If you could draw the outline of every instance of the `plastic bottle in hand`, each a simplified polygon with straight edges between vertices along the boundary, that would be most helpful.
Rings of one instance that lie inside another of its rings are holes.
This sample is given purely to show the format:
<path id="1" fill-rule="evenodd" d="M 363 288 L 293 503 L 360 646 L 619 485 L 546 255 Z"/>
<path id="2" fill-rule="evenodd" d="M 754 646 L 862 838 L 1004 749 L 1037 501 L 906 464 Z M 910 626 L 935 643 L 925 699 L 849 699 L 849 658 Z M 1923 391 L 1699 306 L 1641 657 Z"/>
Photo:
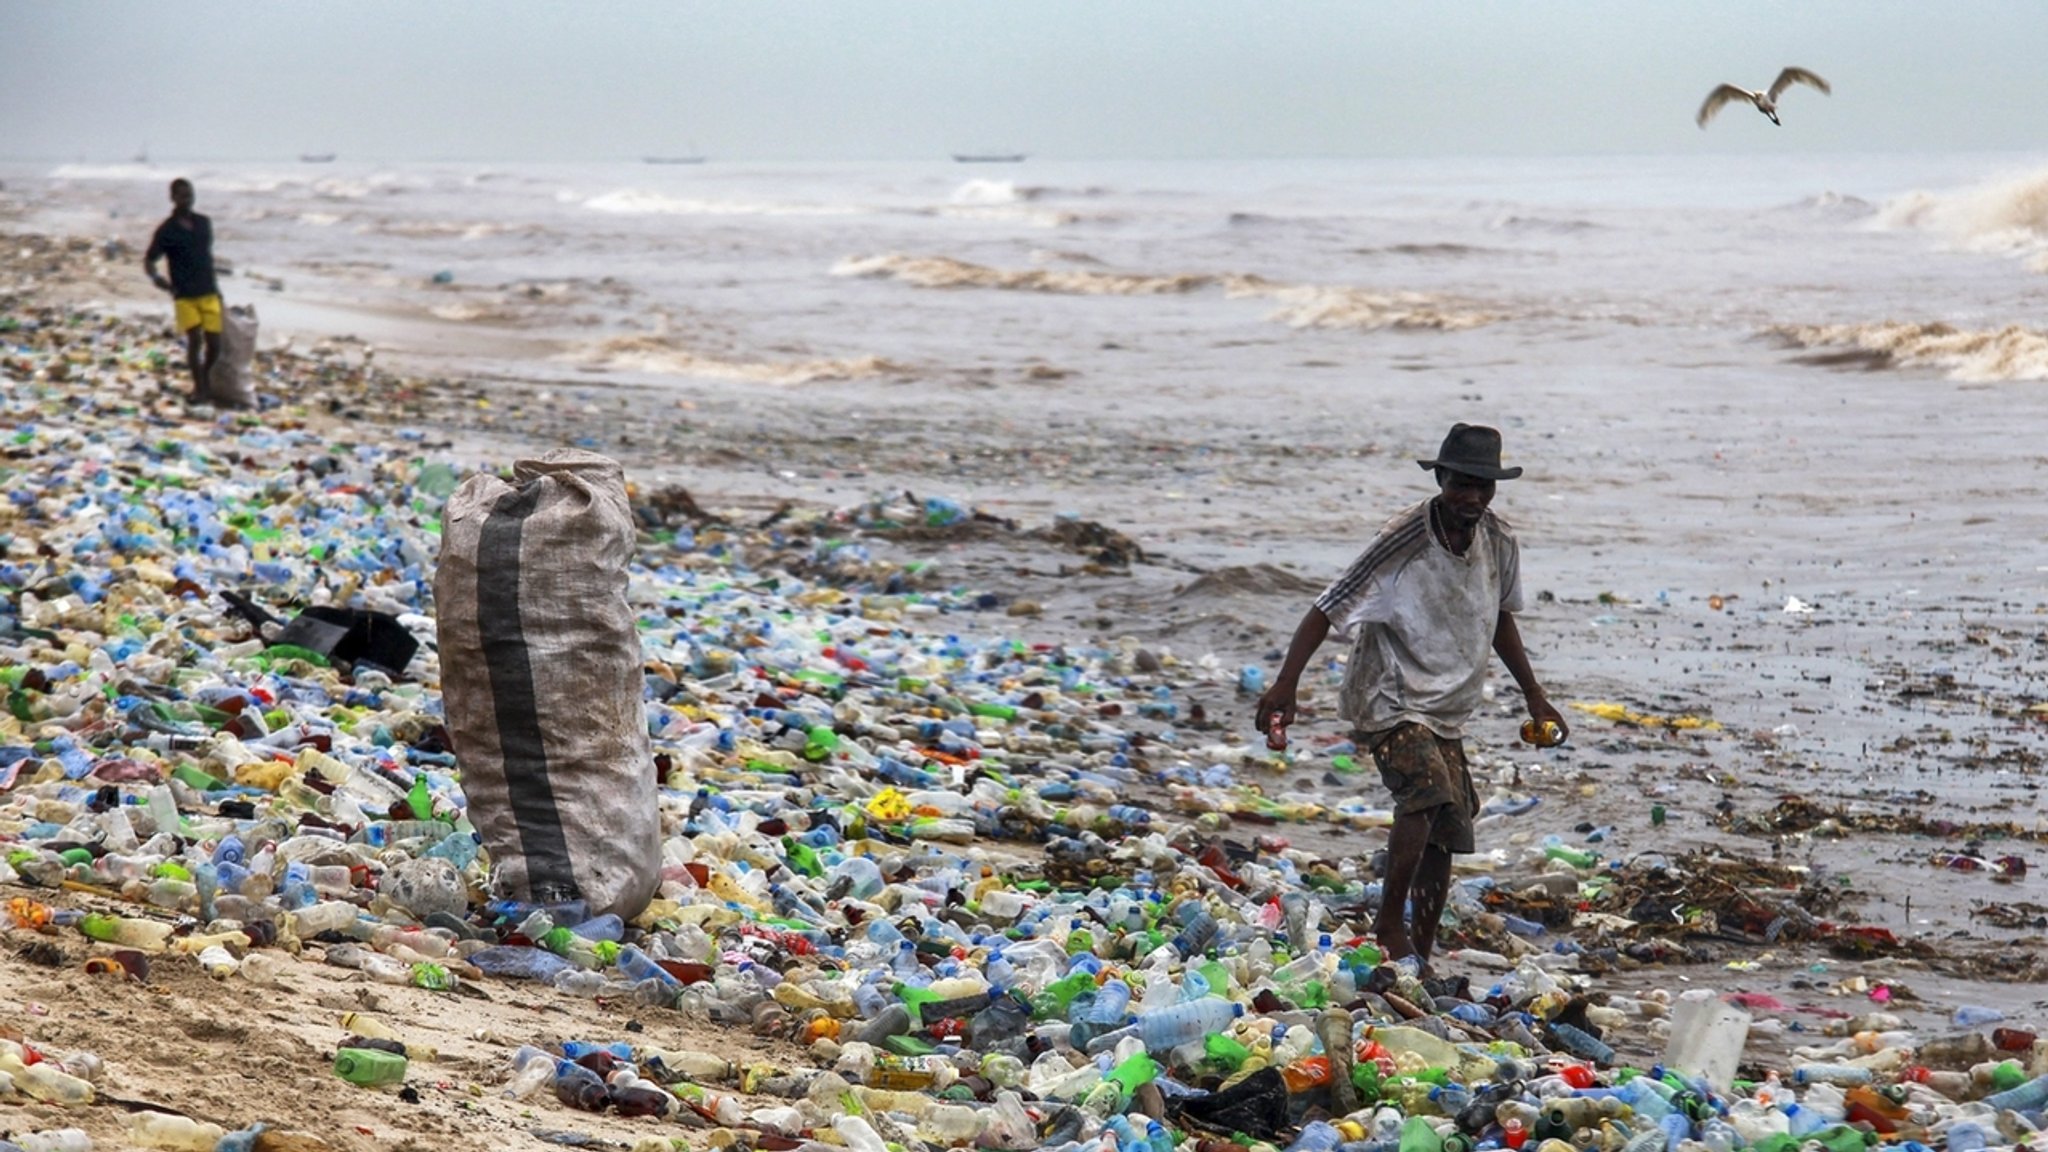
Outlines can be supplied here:
<path id="1" fill-rule="evenodd" d="M 1266 743 L 1269 750 L 1283 751 L 1288 747 L 1287 726 L 1281 712 L 1276 710 L 1269 716 L 1266 731 Z"/>

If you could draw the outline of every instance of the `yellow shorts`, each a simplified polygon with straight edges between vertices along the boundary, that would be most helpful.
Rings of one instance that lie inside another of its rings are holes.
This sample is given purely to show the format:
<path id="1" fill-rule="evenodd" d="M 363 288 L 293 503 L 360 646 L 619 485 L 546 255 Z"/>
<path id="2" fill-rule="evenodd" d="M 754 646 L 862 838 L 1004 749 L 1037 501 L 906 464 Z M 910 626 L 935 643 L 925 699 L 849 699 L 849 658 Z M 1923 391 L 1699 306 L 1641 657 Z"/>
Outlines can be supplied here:
<path id="1" fill-rule="evenodd" d="M 201 327 L 207 333 L 221 333 L 223 329 L 223 314 L 221 297 L 216 293 L 199 297 L 175 298 L 174 303 L 176 328 L 181 332 L 187 332 L 196 327 Z"/>

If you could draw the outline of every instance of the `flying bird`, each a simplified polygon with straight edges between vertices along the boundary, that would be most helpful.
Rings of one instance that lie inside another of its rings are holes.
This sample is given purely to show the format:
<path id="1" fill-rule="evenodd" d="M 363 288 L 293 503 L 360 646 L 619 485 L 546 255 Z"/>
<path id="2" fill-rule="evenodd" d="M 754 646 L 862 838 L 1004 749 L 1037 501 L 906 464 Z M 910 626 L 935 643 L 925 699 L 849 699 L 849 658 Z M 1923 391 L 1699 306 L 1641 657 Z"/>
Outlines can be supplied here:
<path id="1" fill-rule="evenodd" d="M 1817 89 L 1824 94 L 1830 94 L 1831 90 L 1827 82 L 1815 73 L 1799 67 L 1785 67 L 1765 92 L 1751 91 L 1725 82 L 1709 94 L 1698 112 L 1697 123 L 1703 129 L 1724 104 L 1738 100 L 1747 100 L 1776 125 L 1781 125 L 1777 112 L 1777 101 L 1785 91 L 1795 83 L 1802 83 Z"/>

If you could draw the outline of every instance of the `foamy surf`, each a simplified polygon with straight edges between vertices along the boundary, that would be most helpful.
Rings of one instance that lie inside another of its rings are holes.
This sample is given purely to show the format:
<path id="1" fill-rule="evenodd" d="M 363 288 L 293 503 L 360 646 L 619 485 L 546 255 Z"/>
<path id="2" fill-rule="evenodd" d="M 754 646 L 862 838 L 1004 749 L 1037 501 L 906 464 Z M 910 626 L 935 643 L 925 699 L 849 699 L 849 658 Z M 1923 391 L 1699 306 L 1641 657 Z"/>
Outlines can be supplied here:
<path id="1" fill-rule="evenodd" d="M 896 280 L 918 287 L 940 289 L 986 289 L 1094 296 L 1147 296 L 1184 294 L 1219 288 L 1231 299 L 1271 299 L 1283 306 L 1270 317 L 1292 327 L 1367 330 L 1393 328 L 1456 330 L 1482 326 L 1502 317 L 1428 294 L 1408 292 L 1375 292 L 1349 286 L 1278 283 L 1256 275 L 1199 273 L 1147 274 L 1060 268 L 999 269 L 946 257 L 888 254 L 845 258 L 832 268 L 833 275 Z"/>
<path id="2" fill-rule="evenodd" d="M 1217 277 L 1203 274 L 1151 275 L 1054 268 L 999 269 L 941 256 L 917 257 L 900 254 L 842 258 L 832 269 L 833 276 L 894 280 L 922 288 L 961 289 L 971 288 L 1081 295 L 1139 296 L 1189 293 L 1221 282 Z"/>
<path id="3" fill-rule="evenodd" d="M 863 378 L 904 371 L 903 367 L 878 356 L 780 361 L 740 360 L 702 353 L 661 334 L 615 337 L 569 354 L 567 358 L 589 368 L 751 382 L 789 386 L 819 381 Z"/>
<path id="4" fill-rule="evenodd" d="M 1776 326 L 1766 332 L 1798 348 L 1843 348 L 1862 354 L 1854 361 L 1864 367 L 1922 367 L 1943 369 L 1950 379 L 1968 382 L 2030 381 L 2048 379 L 2048 334 L 2014 325 L 1998 330 L 1965 330 L 1941 323 L 1885 323 L 1875 324 Z"/>
<path id="5" fill-rule="evenodd" d="M 581 199 L 581 206 L 589 210 L 617 215 L 716 215 L 739 216 L 833 216 L 858 214 L 864 210 L 853 206 L 676 197 L 645 190 L 627 188 Z"/>
<path id="6" fill-rule="evenodd" d="M 1284 306 L 1269 317 L 1295 328 L 1345 329 L 1366 331 L 1389 328 L 1452 331 L 1479 327 L 1497 321 L 1500 316 L 1449 303 L 1443 298 L 1424 293 L 1404 292 L 1383 293 L 1345 286 L 1272 284 L 1257 277 L 1234 277 L 1229 286 L 1229 296 L 1274 299 Z"/>
<path id="7" fill-rule="evenodd" d="M 2025 260 L 2031 270 L 2048 273 L 2048 170 L 1949 193 L 1912 192 L 1887 202 L 1871 221 L 1875 228 L 1890 230 L 1919 230 L 1937 233 L 1965 249 L 2010 255 Z"/>

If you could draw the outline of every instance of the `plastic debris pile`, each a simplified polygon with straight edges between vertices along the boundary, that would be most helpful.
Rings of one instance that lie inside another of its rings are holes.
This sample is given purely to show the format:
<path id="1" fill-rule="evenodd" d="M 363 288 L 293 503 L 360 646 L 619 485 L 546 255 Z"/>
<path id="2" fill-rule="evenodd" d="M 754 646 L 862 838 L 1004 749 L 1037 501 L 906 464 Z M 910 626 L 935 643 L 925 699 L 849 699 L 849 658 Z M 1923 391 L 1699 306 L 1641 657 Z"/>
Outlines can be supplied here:
<path id="1" fill-rule="evenodd" d="M 1687 915 L 1681 876 L 1714 875 L 1757 938 L 1836 932 L 1793 877 L 1722 876 L 1712 860 L 1624 867 L 1553 837 L 1453 887 L 1448 962 L 1489 975 L 1441 979 L 1384 959 L 1363 935 L 1379 886 L 1359 860 L 1329 861 L 1271 834 L 1226 838 L 1240 822 L 1375 826 L 1390 816 L 1367 803 L 1259 790 L 1268 755 L 1179 733 L 1177 680 L 1241 675 L 1120 647 L 1088 649 L 998 638 L 1001 604 L 926 565 L 883 562 L 862 543 L 863 526 L 975 524 L 957 505 L 893 500 L 736 526 L 672 494 L 646 498 L 634 581 L 665 833 L 661 895 L 634 920 L 494 901 L 439 714 L 429 580 L 450 466 L 420 458 L 409 441 L 349 442 L 306 428 L 175 420 L 154 399 L 165 351 L 133 325 L 15 312 L 0 318 L 9 431 L 0 522 L 0 848 L 10 945 L 89 941 L 88 970 L 147 981 L 152 964 L 190 963 L 219 978 L 269 983 L 288 965 L 317 963 L 452 996 L 481 981 L 528 981 L 637 1012 L 674 1013 L 803 1050 L 808 1063 L 598 1038 L 541 1037 L 504 1055 L 502 1095 L 724 1131 L 720 1146 L 1069 1148 L 1449 1152 L 1501 1147 L 1852 1152 L 1878 1140 L 1970 1150 L 2027 1141 L 2048 1101 L 2048 1049 L 1977 1009 L 1949 1035 L 1918 1035 L 1881 1011 L 1839 1021 L 1772 1067 L 1739 1063 L 1749 1019 L 1713 998 L 1602 993 L 1588 973 L 1644 957 L 1636 927 Z M 218 594 L 243 589 L 275 607 L 335 605 L 391 614 L 422 643 L 407 668 L 354 664 L 258 635 Z M 83 1108 L 103 1089 L 99 1058 L 0 1038 L 0 1094 Z M 420 1052 L 402 1022 L 350 1013 L 332 1072 L 366 1089 L 403 1083 Z M 257 1136 L 149 1111 L 133 1119 L 134 1142 L 157 1147 L 252 1147 Z M 1488 819 L 1522 818 L 1537 808 L 1505 790 L 1488 802 Z M 91 1147 L 62 1128 L 15 1141 L 22 1149 Z M 1357 773 L 1355 749 L 1322 748 L 1333 772 Z"/>

